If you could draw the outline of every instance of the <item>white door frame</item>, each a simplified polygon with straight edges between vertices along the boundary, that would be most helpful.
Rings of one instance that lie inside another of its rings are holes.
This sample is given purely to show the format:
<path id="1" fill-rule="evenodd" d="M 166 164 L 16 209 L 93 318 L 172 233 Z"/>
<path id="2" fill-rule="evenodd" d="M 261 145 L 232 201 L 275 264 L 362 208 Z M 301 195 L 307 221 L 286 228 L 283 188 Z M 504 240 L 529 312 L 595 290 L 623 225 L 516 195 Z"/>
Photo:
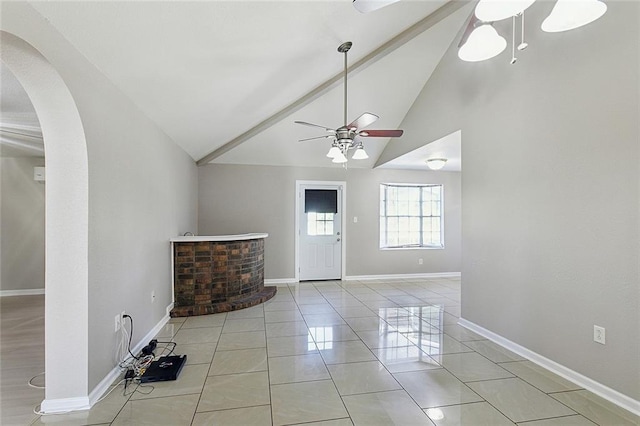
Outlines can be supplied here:
<path id="1" fill-rule="evenodd" d="M 300 275 L 300 218 L 300 210 L 302 207 L 300 202 L 301 186 L 308 185 L 321 185 L 341 187 L 341 207 L 340 211 L 341 221 L 341 230 L 340 228 L 342 246 L 341 255 L 341 280 L 346 276 L 346 249 L 347 241 L 345 221 L 346 215 L 346 181 L 322 181 L 300 180 L 296 180 L 295 197 L 295 218 L 294 222 L 295 246 L 295 256 L 294 273 L 295 281 L 299 283 Z"/>

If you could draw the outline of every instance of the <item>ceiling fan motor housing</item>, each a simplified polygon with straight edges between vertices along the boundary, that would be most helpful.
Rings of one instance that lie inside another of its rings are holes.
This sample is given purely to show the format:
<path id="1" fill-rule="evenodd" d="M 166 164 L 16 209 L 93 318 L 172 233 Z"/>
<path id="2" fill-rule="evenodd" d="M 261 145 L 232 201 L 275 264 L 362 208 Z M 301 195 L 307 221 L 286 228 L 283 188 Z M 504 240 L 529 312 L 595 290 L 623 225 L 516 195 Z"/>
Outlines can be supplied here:
<path id="1" fill-rule="evenodd" d="M 336 138 L 338 143 L 351 143 L 355 137 L 357 135 L 356 134 L 355 130 L 350 129 L 346 127 L 341 127 L 336 130 Z"/>

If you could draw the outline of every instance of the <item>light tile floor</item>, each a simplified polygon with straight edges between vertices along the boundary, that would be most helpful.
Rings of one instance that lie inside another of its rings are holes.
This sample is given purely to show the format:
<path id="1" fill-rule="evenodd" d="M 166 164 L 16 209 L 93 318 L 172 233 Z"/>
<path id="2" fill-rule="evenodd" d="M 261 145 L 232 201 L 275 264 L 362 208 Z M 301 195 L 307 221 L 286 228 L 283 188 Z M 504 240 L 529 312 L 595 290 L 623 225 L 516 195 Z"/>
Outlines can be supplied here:
<path id="1" fill-rule="evenodd" d="M 416 279 L 391 281 L 309 282 L 280 287 L 276 296 L 265 304 L 244 310 L 208 316 L 172 319 L 157 337 L 161 340 L 178 342 L 176 353 L 187 353 L 188 361 L 177 381 L 141 386 L 134 393 L 130 387 L 124 396 L 121 386 L 88 412 L 44 416 L 33 419 L 27 411 L 40 402 L 42 394 L 22 390 L 24 397 L 18 404 L 2 395 L 2 425 L 54 423 L 64 425 L 294 425 L 492 425 L 639 425 L 640 418 L 559 377 L 457 324 L 460 307 L 460 284 L 458 279 Z M 13 379 L 17 370 L 7 374 L 3 357 L 3 388 L 14 392 L 21 383 Z M 14 403 L 7 417 L 4 409 Z"/>

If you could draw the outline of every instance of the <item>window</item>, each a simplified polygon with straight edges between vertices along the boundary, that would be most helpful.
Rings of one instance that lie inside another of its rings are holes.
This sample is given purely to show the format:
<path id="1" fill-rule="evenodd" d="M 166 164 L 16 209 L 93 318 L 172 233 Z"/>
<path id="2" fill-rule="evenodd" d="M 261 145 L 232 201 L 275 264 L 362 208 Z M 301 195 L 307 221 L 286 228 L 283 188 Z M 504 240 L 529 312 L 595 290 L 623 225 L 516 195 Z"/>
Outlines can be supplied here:
<path id="1" fill-rule="evenodd" d="M 305 212 L 307 216 L 307 235 L 314 236 L 333 235 L 334 231 L 334 217 L 337 212 L 337 197 L 338 191 L 334 189 L 329 190 L 317 189 L 305 189 Z"/>
<path id="2" fill-rule="evenodd" d="M 432 248 L 443 248 L 442 197 L 442 185 L 406 185 L 380 184 L 380 248 L 386 249 L 393 248 L 415 248 L 419 247 Z"/>
<path id="3" fill-rule="evenodd" d="M 334 213 L 319 213 L 311 212 L 307 214 L 307 235 L 314 236 L 329 235 L 333 235 Z"/>

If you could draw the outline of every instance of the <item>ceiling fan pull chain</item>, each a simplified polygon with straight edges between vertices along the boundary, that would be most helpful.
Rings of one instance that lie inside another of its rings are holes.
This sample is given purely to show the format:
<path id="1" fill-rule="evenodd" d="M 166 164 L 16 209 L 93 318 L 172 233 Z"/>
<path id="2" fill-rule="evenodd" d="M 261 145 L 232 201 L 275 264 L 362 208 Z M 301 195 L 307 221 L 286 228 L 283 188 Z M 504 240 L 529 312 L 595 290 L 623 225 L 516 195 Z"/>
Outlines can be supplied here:
<path id="1" fill-rule="evenodd" d="M 521 51 L 528 47 L 528 43 L 525 42 L 525 34 L 524 36 L 525 30 L 525 13 L 524 10 L 521 14 L 521 42 L 517 47 L 517 49 Z"/>
<path id="2" fill-rule="evenodd" d="M 515 14 L 512 18 L 512 58 L 510 64 L 515 64 L 517 60 L 516 55 L 515 57 L 515 52 L 516 46 L 515 48 L 516 26 L 516 17 Z"/>

